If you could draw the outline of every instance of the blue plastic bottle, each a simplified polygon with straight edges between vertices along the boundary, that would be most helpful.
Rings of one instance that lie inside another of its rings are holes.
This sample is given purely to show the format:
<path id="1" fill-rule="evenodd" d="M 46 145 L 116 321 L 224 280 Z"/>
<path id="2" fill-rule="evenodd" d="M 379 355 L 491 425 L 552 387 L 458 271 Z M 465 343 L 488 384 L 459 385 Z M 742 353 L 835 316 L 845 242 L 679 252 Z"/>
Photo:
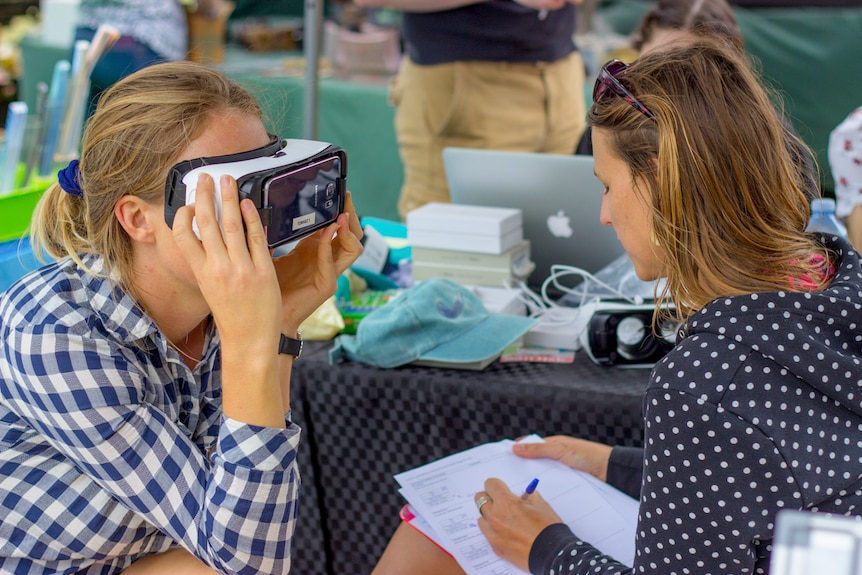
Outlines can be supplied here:
<path id="1" fill-rule="evenodd" d="M 806 228 L 806 232 L 820 232 L 839 236 L 846 239 L 847 235 L 846 227 L 839 221 L 835 215 L 835 200 L 830 198 L 816 198 L 811 201 L 811 217 Z"/>

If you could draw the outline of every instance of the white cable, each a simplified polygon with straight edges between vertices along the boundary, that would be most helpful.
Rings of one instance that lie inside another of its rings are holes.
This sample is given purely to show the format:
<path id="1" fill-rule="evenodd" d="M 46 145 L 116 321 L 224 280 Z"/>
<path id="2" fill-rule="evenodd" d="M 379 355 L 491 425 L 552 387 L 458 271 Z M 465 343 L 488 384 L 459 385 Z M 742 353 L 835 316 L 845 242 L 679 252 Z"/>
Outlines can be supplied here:
<path id="1" fill-rule="evenodd" d="M 523 280 L 517 281 L 514 287 L 520 290 L 519 300 L 523 302 L 527 309 L 527 315 L 531 317 L 542 317 L 544 321 L 551 325 L 561 325 L 571 323 L 577 316 L 578 311 L 590 303 L 607 297 L 608 291 L 627 301 L 636 305 L 640 305 L 644 302 L 641 296 L 628 296 L 612 286 L 604 282 L 591 273 L 581 268 L 558 264 L 553 264 L 549 276 L 543 281 L 539 294 L 529 288 Z M 580 296 L 577 306 L 563 306 L 559 304 L 547 293 L 550 285 L 563 293 Z M 580 276 L 583 281 L 574 289 L 560 283 L 560 279 L 568 276 Z M 590 286 L 601 288 L 606 291 L 590 293 Z"/>
<path id="2" fill-rule="evenodd" d="M 543 312 L 547 308 L 547 304 L 541 299 L 539 295 L 532 291 L 522 279 L 516 282 L 516 287 L 520 290 L 518 298 L 527 306 L 528 316 L 535 317 Z"/>
<path id="3" fill-rule="evenodd" d="M 639 296 L 632 297 L 628 295 L 599 279 L 594 275 L 587 271 L 577 267 L 558 264 L 551 265 L 551 272 L 542 285 L 542 293 L 543 297 L 548 298 L 547 293 L 547 286 L 552 283 L 555 288 L 565 293 L 576 295 L 575 289 L 569 288 L 559 283 L 559 278 L 571 275 L 577 275 L 583 278 L 583 282 L 578 287 L 582 292 L 580 305 L 584 305 L 589 298 L 589 290 L 591 283 L 595 285 L 609 291 L 632 304 L 639 305 L 643 303 L 643 298 Z M 593 297 L 600 299 L 607 294 L 597 294 Z"/>

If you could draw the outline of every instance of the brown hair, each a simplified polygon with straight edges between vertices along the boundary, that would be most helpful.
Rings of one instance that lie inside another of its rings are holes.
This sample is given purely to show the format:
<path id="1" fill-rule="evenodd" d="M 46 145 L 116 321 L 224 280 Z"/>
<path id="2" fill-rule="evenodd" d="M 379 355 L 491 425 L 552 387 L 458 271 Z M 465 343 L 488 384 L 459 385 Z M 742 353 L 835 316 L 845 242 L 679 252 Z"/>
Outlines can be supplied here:
<path id="1" fill-rule="evenodd" d="M 43 250 L 56 259 L 69 255 L 86 270 L 80 255 L 87 253 L 101 254 L 105 261 L 103 276 L 115 278 L 126 290 L 134 291 L 132 272 L 132 243 L 113 213 L 117 200 L 126 195 L 135 195 L 152 204 L 163 202 L 167 172 L 190 142 L 201 134 L 212 117 L 221 112 L 232 110 L 261 118 L 261 109 L 251 94 L 219 73 L 205 66 L 186 61 L 152 65 L 122 79 L 103 94 L 93 115 L 87 123 L 83 136 L 78 179 L 84 196 L 78 197 L 66 193 L 57 183 L 47 190 L 36 207 L 31 224 L 31 236 L 35 254 L 41 254 Z"/>
<path id="2" fill-rule="evenodd" d="M 790 278 L 822 277 L 811 255 L 829 257 L 826 249 L 804 233 L 809 207 L 801 176 L 786 146 L 788 137 L 764 88 L 743 54 L 716 41 L 701 39 L 690 46 L 669 48 L 642 56 L 621 75 L 620 81 L 654 114 L 654 123 L 620 97 L 607 96 L 594 103 L 588 115 L 591 127 L 607 130 L 613 151 L 628 164 L 632 177 L 649 195 L 654 237 L 665 253 L 667 282 L 660 296 L 672 298 L 678 319 L 683 319 L 717 297 L 792 289 Z"/>
<path id="3" fill-rule="evenodd" d="M 743 39 L 731 6 L 724 0 L 658 0 L 652 9 L 645 13 L 632 37 L 632 46 L 640 52 L 643 46 L 651 40 L 657 29 L 675 29 L 693 33 L 698 36 L 708 35 L 728 41 L 738 49 L 743 50 Z"/>

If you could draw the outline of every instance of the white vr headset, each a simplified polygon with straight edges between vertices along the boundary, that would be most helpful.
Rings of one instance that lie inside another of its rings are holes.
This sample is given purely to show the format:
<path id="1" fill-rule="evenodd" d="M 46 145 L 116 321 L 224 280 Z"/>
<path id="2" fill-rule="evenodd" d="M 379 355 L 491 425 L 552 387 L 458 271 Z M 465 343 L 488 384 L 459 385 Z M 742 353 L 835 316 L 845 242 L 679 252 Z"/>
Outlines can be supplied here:
<path id="1" fill-rule="evenodd" d="M 231 175 L 237 182 L 240 198 L 250 198 L 257 207 L 266 230 L 267 242 L 270 248 L 300 239 L 333 222 L 344 209 L 346 186 L 346 154 L 343 149 L 324 142 L 296 139 L 282 140 L 270 134 L 270 142 L 261 148 L 237 154 L 200 158 L 179 162 L 170 169 L 165 186 L 165 220 L 171 228 L 178 208 L 195 203 L 197 180 L 202 173 L 208 173 L 214 181 L 217 219 L 221 222 L 222 209 L 219 183 L 221 175 Z M 196 221 L 193 225 L 195 233 L 199 235 Z"/>

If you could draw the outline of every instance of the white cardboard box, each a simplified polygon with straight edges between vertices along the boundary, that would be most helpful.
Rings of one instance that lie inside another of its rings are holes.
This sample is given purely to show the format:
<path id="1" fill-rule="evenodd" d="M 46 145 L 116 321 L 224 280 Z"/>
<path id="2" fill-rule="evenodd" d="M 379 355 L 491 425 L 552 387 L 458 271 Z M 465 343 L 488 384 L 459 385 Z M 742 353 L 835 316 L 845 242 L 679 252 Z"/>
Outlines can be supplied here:
<path id="1" fill-rule="evenodd" d="M 525 239 L 518 245 L 500 254 L 491 254 L 454 250 L 429 248 L 420 246 L 412 246 L 412 258 L 415 263 L 446 265 L 473 266 L 482 267 L 498 267 L 505 266 L 514 268 L 520 268 L 522 264 L 530 259 L 530 241 Z"/>
<path id="2" fill-rule="evenodd" d="M 511 269 L 503 267 L 497 268 L 492 268 L 460 266 L 448 266 L 437 264 L 424 264 L 415 261 L 412 266 L 412 275 L 415 282 L 436 277 L 446 278 L 459 284 L 500 287 L 523 279 L 531 273 L 535 265 L 531 261 L 523 269 L 525 276 L 516 276 Z"/>
<path id="3" fill-rule="evenodd" d="M 414 247 L 422 247 L 460 251 L 478 252 L 488 254 L 501 254 L 523 242 L 523 231 L 520 227 L 510 231 L 501 236 L 450 232 L 444 231 L 433 231 L 412 229 L 408 227 L 407 238 L 410 245 Z"/>
<path id="4" fill-rule="evenodd" d="M 411 231 L 422 231 L 499 237 L 504 236 L 522 228 L 522 214 L 520 209 L 449 204 L 443 203 L 429 203 L 409 212 L 406 216 L 406 222 L 408 230 L 408 238 Z"/>

